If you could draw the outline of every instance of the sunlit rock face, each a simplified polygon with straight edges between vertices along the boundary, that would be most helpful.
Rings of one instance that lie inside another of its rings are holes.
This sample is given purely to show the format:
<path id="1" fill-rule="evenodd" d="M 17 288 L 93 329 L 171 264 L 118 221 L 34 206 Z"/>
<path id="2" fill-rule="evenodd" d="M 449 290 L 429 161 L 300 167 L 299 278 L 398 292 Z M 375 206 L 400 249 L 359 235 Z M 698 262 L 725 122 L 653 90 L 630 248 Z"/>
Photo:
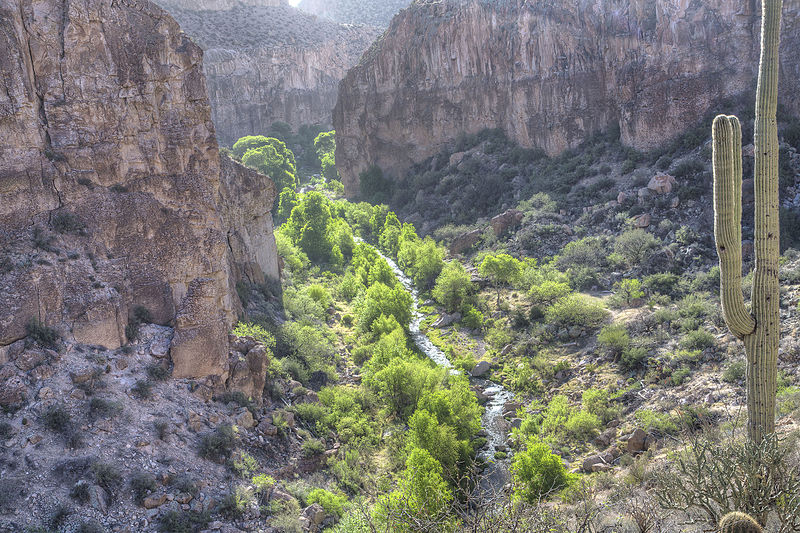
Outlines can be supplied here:
<path id="1" fill-rule="evenodd" d="M 380 32 L 374 27 L 346 25 L 319 18 L 291 7 L 284 0 L 203 0 L 199 3 L 187 0 L 156 0 L 176 18 L 185 32 L 205 50 L 204 66 L 217 134 L 221 144 L 230 146 L 241 136 L 268 132 L 273 122 L 286 122 L 296 130 L 303 124 L 331 125 L 331 113 L 336 101 L 338 83 Z"/>
<path id="2" fill-rule="evenodd" d="M 247 204 L 229 207 L 232 186 L 221 186 L 220 160 L 202 68 L 202 52 L 162 9 L 145 0 L 38 0 L 26 2 L 0 0 L 0 201 L 0 348 L 23 338 L 32 318 L 54 327 L 68 340 L 114 348 L 127 341 L 125 327 L 137 308 L 146 309 L 152 322 L 176 327 L 171 349 L 177 378 L 226 374 L 228 363 L 228 332 L 239 304 L 234 287 L 239 275 L 277 276 L 277 259 L 270 257 L 271 222 L 263 212 L 274 201 L 274 187 L 269 178 L 250 172 L 250 180 L 236 183 L 235 196 L 253 196 Z M 235 212 L 250 208 L 264 224 L 258 229 L 237 226 L 252 215 Z M 229 246 L 230 235 L 248 234 L 237 254 Z M 264 243 L 267 250 L 255 253 L 247 243 Z"/>
<path id="3" fill-rule="evenodd" d="M 621 1 L 581 0 L 574 2 L 507 0 L 491 1 L 447 1 L 416 4 L 397 15 L 380 41 L 343 80 L 334 116 L 337 139 L 337 165 L 350 197 L 358 193 L 358 175 L 374 163 L 393 176 L 436 153 L 460 134 L 498 127 L 523 146 L 543 148 L 550 156 L 575 146 L 596 131 L 619 125 L 622 143 L 641 149 L 650 149 L 686 130 L 720 101 L 754 89 L 759 50 L 760 6 L 757 2 L 730 2 L 726 0 L 627 0 Z M 800 114 L 800 66 L 800 0 L 784 1 L 781 97 L 786 108 Z"/>
<path id="4" fill-rule="evenodd" d="M 411 0 L 303 0 L 297 5 L 301 10 L 342 23 L 359 23 L 384 28 L 388 26 L 393 16 L 411 4 Z"/>

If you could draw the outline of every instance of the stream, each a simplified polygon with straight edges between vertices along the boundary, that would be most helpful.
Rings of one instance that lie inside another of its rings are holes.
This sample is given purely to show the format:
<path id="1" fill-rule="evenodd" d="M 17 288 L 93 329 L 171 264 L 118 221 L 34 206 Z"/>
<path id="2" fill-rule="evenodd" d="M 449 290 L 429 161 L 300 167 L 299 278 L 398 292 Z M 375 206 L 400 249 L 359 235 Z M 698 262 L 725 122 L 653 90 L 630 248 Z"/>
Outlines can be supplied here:
<path id="1" fill-rule="evenodd" d="M 505 446 L 509 427 L 503 416 L 503 408 L 506 403 L 513 400 L 513 394 L 501 385 L 486 379 L 470 377 L 470 382 L 484 393 L 489 398 L 484 405 L 485 411 L 482 417 L 482 426 L 486 433 L 487 445 L 478 452 L 478 457 L 484 460 L 487 466 L 483 473 L 480 484 L 480 491 L 485 494 L 499 494 L 508 480 L 508 459 L 497 461 L 494 457 L 500 446 Z M 410 334 L 418 349 L 439 366 L 451 369 L 451 373 L 458 373 L 444 353 L 422 332 L 420 327 L 424 317 L 419 308 L 419 296 L 412 279 L 407 276 L 392 259 L 386 256 L 376 248 L 372 248 L 388 263 L 403 286 L 412 297 L 412 317 L 410 325 Z"/>

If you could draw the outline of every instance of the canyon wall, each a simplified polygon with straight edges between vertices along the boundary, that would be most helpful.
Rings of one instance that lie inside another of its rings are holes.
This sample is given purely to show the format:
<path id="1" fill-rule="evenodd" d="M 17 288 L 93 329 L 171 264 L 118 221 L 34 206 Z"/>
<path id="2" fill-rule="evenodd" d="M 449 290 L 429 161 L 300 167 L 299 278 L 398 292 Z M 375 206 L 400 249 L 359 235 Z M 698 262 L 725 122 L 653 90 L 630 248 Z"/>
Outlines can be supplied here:
<path id="1" fill-rule="evenodd" d="M 699 0 L 580 0 L 576 2 L 509 0 L 446 0 L 434 3 L 416 3 L 396 17 L 383 37 L 342 81 L 333 121 L 337 134 L 336 164 L 349 196 L 358 195 L 358 175 L 374 164 L 396 178 L 412 165 L 434 155 L 461 134 L 499 127 L 522 146 L 543 148 L 551 156 L 577 145 L 591 133 L 618 125 L 624 144 L 645 150 L 655 147 L 695 124 L 718 101 L 754 89 L 759 50 L 760 4 L 755 1 Z M 798 64 L 800 45 L 800 0 L 784 1 L 781 100 L 792 112 L 800 113 L 800 74 Z"/>
<path id="2" fill-rule="evenodd" d="M 409 6 L 412 0 L 303 0 L 298 4 L 298 8 L 321 17 L 327 18 L 336 22 L 354 24 L 360 23 L 383 28 L 387 27 L 395 14 Z"/>
<path id="3" fill-rule="evenodd" d="M 246 135 L 266 133 L 274 121 L 289 123 L 295 131 L 303 124 L 332 125 L 331 113 L 336 101 L 338 83 L 379 33 L 378 28 L 338 24 L 297 10 L 282 0 L 206 0 L 198 4 L 185 0 L 156 0 L 177 19 L 183 30 L 205 50 L 204 66 L 217 134 L 220 143 L 231 146 L 238 138 Z"/>
<path id="4" fill-rule="evenodd" d="M 27 336 L 32 320 L 56 328 L 64 339 L 115 348 L 126 342 L 126 325 L 134 314 L 176 327 L 171 349 L 175 377 L 225 376 L 228 363 L 228 332 L 240 304 L 234 288 L 238 273 L 278 276 L 269 210 L 275 194 L 271 179 L 237 167 L 235 184 L 230 184 L 230 164 L 221 165 L 202 68 L 202 52 L 164 11 L 146 0 L 0 0 L 0 201 L 0 348 Z M 228 243 L 244 233 L 243 249 L 234 252 Z M 236 213 L 251 208 L 251 214 Z"/>

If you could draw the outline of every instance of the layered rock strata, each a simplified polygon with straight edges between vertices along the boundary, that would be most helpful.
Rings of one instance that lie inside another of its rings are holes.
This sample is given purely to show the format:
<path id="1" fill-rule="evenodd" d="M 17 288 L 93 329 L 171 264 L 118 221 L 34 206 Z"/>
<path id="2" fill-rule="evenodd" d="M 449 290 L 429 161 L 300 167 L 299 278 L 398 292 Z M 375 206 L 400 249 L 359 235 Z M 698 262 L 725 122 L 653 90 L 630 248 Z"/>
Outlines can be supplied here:
<path id="1" fill-rule="evenodd" d="M 754 89 L 759 55 L 760 6 L 755 2 L 731 2 L 720 0 L 628 0 L 612 3 L 589 0 L 573 2 L 510 0 L 445 0 L 441 2 L 417 2 L 395 18 L 384 36 L 342 82 L 333 121 L 337 134 L 337 166 L 349 196 L 358 194 L 358 174 L 374 164 L 396 178 L 412 165 L 436 154 L 461 134 L 502 127 L 513 140 L 526 147 L 540 147 L 552 156 L 577 145 L 593 132 L 619 127 L 622 143 L 641 149 L 652 149 L 687 129 L 723 100 Z M 800 0 L 785 0 L 781 50 L 781 98 L 787 109 L 800 114 L 800 73 L 797 60 L 800 46 Z"/>
<path id="2" fill-rule="evenodd" d="M 239 304 L 234 287 L 238 275 L 255 279 L 278 275 L 269 209 L 275 197 L 270 179 L 220 161 L 202 67 L 202 52 L 162 9 L 144 0 L 0 1 L 0 191 L 0 348 L 27 337 L 33 321 L 56 329 L 63 339 L 114 348 L 126 342 L 126 325 L 135 316 L 176 328 L 170 347 L 176 378 L 226 374 L 228 370 L 228 333 Z"/>

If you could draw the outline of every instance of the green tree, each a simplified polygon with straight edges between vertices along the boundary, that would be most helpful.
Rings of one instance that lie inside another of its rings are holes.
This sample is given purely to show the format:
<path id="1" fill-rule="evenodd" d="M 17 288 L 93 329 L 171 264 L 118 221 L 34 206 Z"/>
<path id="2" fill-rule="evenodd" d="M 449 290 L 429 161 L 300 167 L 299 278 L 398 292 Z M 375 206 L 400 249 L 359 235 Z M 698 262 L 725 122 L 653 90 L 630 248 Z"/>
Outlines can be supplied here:
<path id="1" fill-rule="evenodd" d="M 263 138 L 267 141 L 259 146 L 248 149 L 241 158 L 243 164 L 268 176 L 273 180 L 278 190 L 282 190 L 286 187 L 296 189 L 297 185 L 296 176 L 296 162 L 293 154 L 282 141 L 274 138 Z M 239 141 L 233 146 L 236 147 Z"/>
<path id="2" fill-rule="evenodd" d="M 526 450 L 518 452 L 514 457 L 511 469 L 515 487 L 515 497 L 531 504 L 538 503 L 540 499 L 560 490 L 568 485 L 571 480 L 560 457 L 552 453 L 549 446 L 532 436 L 528 441 Z"/>
<path id="3" fill-rule="evenodd" d="M 285 229 L 295 242 L 308 256 L 313 261 L 331 261 L 334 244 L 330 241 L 329 228 L 331 221 L 329 201 L 324 195 L 317 191 L 312 191 L 302 196 L 298 205 L 292 211 L 288 221 L 285 225 Z"/>
<path id="4" fill-rule="evenodd" d="M 373 321 L 382 315 L 393 316 L 402 326 L 407 327 L 411 318 L 411 310 L 412 298 L 404 288 L 399 284 L 392 289 L 383 283 L 377 282 L 369 287 L 361 304 L 359 315 L 359 325 L 362 331 L 370 331 Z"/>
<path id="5" fill-rule="evenodd" d="M 232 153 L 235 158 L 240 161 L 246 152 L 252 149 L 256 149 L 269 144 L 269 138 L 262 135 L 256 136 L 246 136 L 238 139 L 232 148 Z"/>
<path id="6" fill-rule="evenodd" d="M 490 254 L 485 257 L 479 268 L 480 273 L 491 280 L 497 291 L 497 305 L 500 306 L 500 289 L 502 285 L 510 284 L 519 277 L 521 270 L 521 262 L 507 254 L 499 253 L 497 254 Z"/>
<path id="7" fill-rule="evenodd" d="M 339 176 L 335 164 L 335 131 L 321 132 L 314 140 L 314 145 L 317 156 L 321 164 L 322 172 L 323 176 L 328 180 L 338 180 Z"/>
<path id="8" fill-rule="evenodd" d="M 457 261 L 451 261 L 445 265 L 436 280 L 432 295 L 435 300 L 444 306 L 449 312 L 453 312 L 461 308 L 464 303 L 466 302 L 473 290 L 473 286 L 471 281 L 471 277 L 466 271 L 461 263 Z"/>
<path id="9" fill-rule="evenodd" d="M 637 229 L 626 231 L 617 238 L 614 245 L 615 252 L 621 254 L 625 259 L 629 267 L 634 267 L 639 265 L 649 257 L 653 249 L 659 245 L 659 241 L 653 235 L 642 229 Z"/>
<path id="10" fill-rule="evenodd" d="M 293 188 L 286 187 L 280 192 L 279 199 L 278 210 L 276 214 L 276 222 L 281 223 L 287 221 L 289 218 L 293 209 L 297 206 L 299 201 L 297 193 Z"/>
<path id="11" fill-rule="evenodd" d="M 387 203 L 392 196 L 393 188 L 393 182 L 385 178 L 380 167 L 373 166 L 360 174 L 359 179 L 360 194 L 364 200 L 374 203 Z"/>

